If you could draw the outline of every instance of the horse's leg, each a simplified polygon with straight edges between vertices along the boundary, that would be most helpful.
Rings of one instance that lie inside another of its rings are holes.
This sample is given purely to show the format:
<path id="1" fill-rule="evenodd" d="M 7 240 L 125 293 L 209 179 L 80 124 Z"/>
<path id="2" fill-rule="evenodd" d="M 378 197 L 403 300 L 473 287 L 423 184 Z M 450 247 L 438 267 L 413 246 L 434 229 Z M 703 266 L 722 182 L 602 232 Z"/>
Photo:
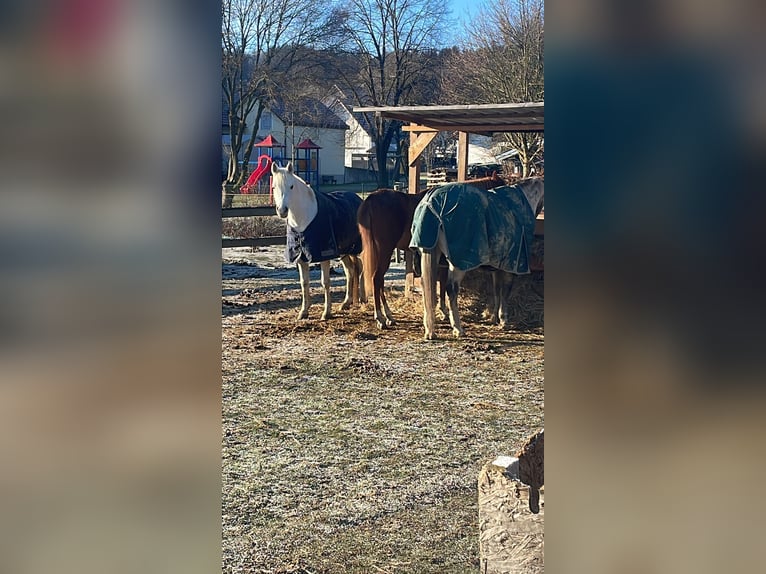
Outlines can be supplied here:
<path id="1" fill-rule="evenodd" d="M 504 278 L 502 276 L 503 272 L 499 270 L 494 270 L 490 271 L 492 283 L 491 296 L 488 307 L 483 314 L 484 317 L 488 319 L 491 324 L 496 324 L 499 322 L 498 313 L 501 301 L 502 295 L 503 282 Z"/>
<path id="2" fill-rule="evenodd" d="M 373 292 L 374 316 L 377 325 L 379 329 L 383 329 L 394 324 L 393 316 L 390 309 L 387 304 L 384 289 L 384 278 L 390 264 L 391 253 L 394 249 L 377 242 L 370 248 L 376 250 L 378 256 L 370 259 L 375 266 L 368 275 L 371 279 Z M 387 257 L 383 255 L 387 253 Z"/>
<path id="3" fill-rule="evenodd" d="M 363 261 L 361 256 L 354 256 L 355 266 L 355 274 L 357 281 L 358 289 L 359 303 L 367 303 L 367 292 L 365 287 Z"/>
<path id="4" fill-rule="evenodd" d="M 385 329 L 388 325 L 387 319 L 383 311 L 383 307 L 385 300 L 385 295 L 384 295 L 382 282 L 378 280 L 379 272 L 376 272 L 373 278 L 374 302 L 374 318 L 379 329 Z"/>
<path id="5" fill-rule="evenodd" d="M 449 264 L 449 269 L 447 285 L 446 289 L 449 300 L 449 315 L 454 334 L 457 339 L 464 335 L 464 331 L 461 325 L 457 299 L 461 283 L 466 273 L 456 268 Z"/>
<path id="6" fill-rule="evenodd" d="M 352 306 L 351 305 L 354 297 L 353 265 L 348 255 L 344 255 L 339 258 L 343 269 L 345 280 L 345 294 L 340 307 L 341 310 L 345 310 Z"/>
<path id="7" fill-rule="evenodd" d="M 383 330 L 386 326 L 386 322 L 382 314 L 381 310 L 382 292 L 377 282 L 374 277 L 373 282 L 373 297 L 374 317 L 378 328 Z"/>
<path id="8" fill-rule="evenodd" d="M 508 300 L 513 284 L 514 278 L 513 274 L 500 271 L 496 272 L 502 275 L 500 279 L 501 287 L 499 294 L 500 299 L 499 302 L 499 326 L 504 329 L 507 327 L 507 323 L 510 317 L 509 312 Z"/>
<path id="9" fill-rule="evenodd" d="M 387 315 L 390 314 L 385 297 L 383 276 L 385 272 L 381 270 L 382 266 L 379 260 L 378 265 L 373 274 L 374 306 L 374 315 L 378 328 L 383 329 L 392 324 Z"/>
<path id="10" fill-rule="evenodd" d="M 442 314 L 442 321 L 449 321 L 449 312 L 446 303 L 446 290 L 448 279 L 448 268 L 439 267 L 438 273 L 439 281 L 439 307 Z"/>
<path id="11" fill-rule="evenodd" d="M 301 290 L 302 300 L 301 308 L 297 320 L 306 319 L 308 316 L 309 307 L 311 303 L 310 294 L 310 286 L 309 263 L 304 261 L 299 260 L 297 264 L 299 272 L 299 278 Z"/>
<path id="12" fill-rule="evenodd" d="M 331 295 L 330 287 L 331 283 L 330 271 L 331 265 L 329 260 L 320 262 L 321 272 L 321 283 L 324 293 L 324 309 L 321 318 L 323 320 L 327 320 L 332 316 Z"/>
<path id="13" fill-rule="evenodd" d="M 395 322 L 392 311 L 388 305 L 385 293 L 384 282 L 385 275 L 390 266 L 392 253 L 396 250 L 395 244 L 393 247 L 385 246 L 381 246 L 381 255 L 378 260 L 378 268 L 376 278 L 379 284 L 380 306 L 382 309 L 382 318 L 386 326 L 393 326 Z M 383 254 L 387 254 L 387 256 L 382 256 Z"/>
<path id="14" fill-rule="evenodd" d="M 425 333 L 423 337 L 427 340 L 432 340 L 436 338 L 434 327 L 435 319 L 436 279 L 438 268 L 438 264 L 441 252 L 437 244 L 432 250 L 420 249 L 421 255 L 421 274 L 423 305 L 423 321 Z"/>
<path id="15" fill-rule="evenodd" d="M 386 326 L 393 326 L 395 323 L 392 312 L 390 308 L 387 303 L 387 298 L 386 300 L 385 292 L 383 287 L 381 287 L 381 302 L 383 309 L 383 313 L 386 320 Z"/>
<path id="16" fill-rule="evenodd" d="M 353 256 L 347 255 L 341 256 L 341 263 L 343 267 L 346 280 L 346 294 L 340 309 L 343 310 L 348 309 L 354 303 L 358 303 L 358 278 L 356 274 L 356 267 Z"/>

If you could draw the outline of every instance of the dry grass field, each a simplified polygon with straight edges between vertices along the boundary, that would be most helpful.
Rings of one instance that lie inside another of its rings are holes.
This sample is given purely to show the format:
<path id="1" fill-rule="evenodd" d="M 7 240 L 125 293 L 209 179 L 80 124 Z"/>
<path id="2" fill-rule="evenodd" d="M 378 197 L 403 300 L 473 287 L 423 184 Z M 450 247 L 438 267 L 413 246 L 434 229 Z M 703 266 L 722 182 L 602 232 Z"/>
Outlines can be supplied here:
<path id="1" fill-rule="evenodd" d="M 281 262 L 282 247 L 256 249 L 224 250 L 222 296 L 223 454 L 223 571 L 227 573 L 458 573 L 478 571 L 477 477 L 483 463 L 499 454 L 512 454 L 530 434 L 544 425 L 544 349 L 541 278 L 532 276 L 518 280 L 513 292 L 517 305 L 525 304 L 514 328 L 504 331 L 481 320 L 479 297 L 463 296 L 461 304 L 467 337 L 454 341 L 448 324 L 441 324 L 439 341 L 423 341 L 421 298 L 405 298 L 403 265 L 393 265 L 388 275 L 389 302 L 399 322 L 391 330 L 377 330 L 370 305 L 340 312 L 343 289 L 341 273 L 333 281 L 334 318 L 322 322 L 317 270 L 311 270 L 314 301 L 308 321 L 295 322 L 300 301 L 296 269 Z"/>

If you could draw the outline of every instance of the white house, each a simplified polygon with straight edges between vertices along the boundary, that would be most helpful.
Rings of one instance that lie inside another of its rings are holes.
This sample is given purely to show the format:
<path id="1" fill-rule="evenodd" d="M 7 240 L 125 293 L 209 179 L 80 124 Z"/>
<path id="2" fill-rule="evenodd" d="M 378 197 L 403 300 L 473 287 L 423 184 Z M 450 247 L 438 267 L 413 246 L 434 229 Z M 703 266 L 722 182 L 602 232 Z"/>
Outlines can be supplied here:
<path id="1" fill-rule="evenodd" d="M 346 168 L 370 169 L 370 160 L 375 154 L 373 139 L 370 134 L 371 130 L 362 114 L 352 114 L 352 106 L 343 91 L 335 85 L 335 93 L 324 99 L 325 105 L 331 110 L 347 125 L 348 129 L 345 134 L 345 151 L 344 164 Z"/>
<path id="2" fill-rule="evenodd" d="M 255 141 L 260 142 L 270 135 L 285 147 L 271 149 L 271 155 L 282 165 L 303 157 L 305 153 L 309 154 L 310 163 L 303 165 L 318 173 L 320 183 L 322 176 L 342 183 L 344 174 L 345 148 L 345 136 L 348 126 L 321 102 L 313 98 L 303 98 L 289 105 L 279 100 L 274 101 L 262 112 Z M 296 151 L 296 146 L 306 139 L 312 140 L 321 149 L 306 152 Z M 257 164 L 259 155 L 265 151 L 255 147 L 250 157 L 251 165 Z M 224 151 L 230 144 L 230 137 L 224 127 L 223 141 Z M 247 127 L 244 139 L 245 144 L 249 140 L 252 127 Z M 252 125 L 254 113 L 247 117 L 248 126 Z"/>

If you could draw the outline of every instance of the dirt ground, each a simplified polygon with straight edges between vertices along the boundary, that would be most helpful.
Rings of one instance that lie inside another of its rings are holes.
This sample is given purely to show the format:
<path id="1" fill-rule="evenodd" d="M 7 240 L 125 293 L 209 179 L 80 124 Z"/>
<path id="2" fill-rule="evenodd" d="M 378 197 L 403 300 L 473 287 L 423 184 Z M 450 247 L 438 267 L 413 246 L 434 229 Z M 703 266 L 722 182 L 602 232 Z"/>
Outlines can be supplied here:
<path id="1" fill-rule="evenodd" d="M 460 300 L 466 338 L 453 340 L 448 323 L 439 325 L 439 341 L 423 341 L 421 297 L 404 298 L 404 264 L 393 264 L 387 276 L 388 299 L 398 321 L 392 329 L 377 330 L 370 305 L 340 312 L 344 281 L 339 268 L 333 279 L 334 318 L 322 322 L 318 269 L 311 270 L 313 303 L 308 321 L 295 322 L 300 302 L 297 269 L 282 262 L 282 247 L 223 250 L 222 277 L 223 475 L 223 571 L 229 573 L 458 573 L 479 571 L 477 477 L 481 466 L 499 454 L 513 454 L 530 434 L 544 426 L 544 340 L 542 322 L 542 279 L 527 275 L 513 290 L 526 306 L 512 329 L 502 330 L 481 320 L 481 300 L 468 294 Z"/>

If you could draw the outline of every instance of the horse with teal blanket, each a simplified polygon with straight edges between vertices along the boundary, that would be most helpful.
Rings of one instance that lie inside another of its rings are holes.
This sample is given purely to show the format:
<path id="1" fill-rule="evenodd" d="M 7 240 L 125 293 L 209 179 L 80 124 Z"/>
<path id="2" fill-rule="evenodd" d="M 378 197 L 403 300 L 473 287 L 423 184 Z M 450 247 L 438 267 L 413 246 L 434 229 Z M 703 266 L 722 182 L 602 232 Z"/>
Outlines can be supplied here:
<path id="1" fill-rule="evenodd" d="M 287 262 L 298 264 L 303 302 L 297 319 L 307 319 L 310 301 L 309 263 L 319 262 L 321 269 L 321 285 L 325 294 L 322 319 L 328 319 L 332 313 L 330 286 L 330 264 L 332 259 L 339 258 L 346 276 L 346 295 L 340 309 L 345 309 L 364 300 L 364 291 L 360 281 L 362 266 L 359 256 L 362 246 L 357 224 L 357 212 L 362 201 L 356 193 L 343 191 L 323 192 L 315 191 L 302 179 L 294 173 L 291 161 L 283 168 L 272 162 L 271 169 L 274 201 L 277 215 L 287 221 L 287 240 L 285 255 Z"/>
<path id="2" fill-rule="evenodd" d="M 414 214 L 410 246 L 418 249 L 421 254 L 425 339 L 434 339 L 435 282 L 438 263 L 442 254 L 446 257 L 449 267 L 447 286 L 450 321 L 456 338 L 463 336 L 457 301 L 460 285 L 466 272 L 479 267 L 492 267 L 494 309 L 490 315 L 504 327 L 508 318 L 507 293 L 510 283 L 510 274 L 529 274 L 529 251 L 534 233 L 535 219 L 542 209 L 544 198 L 543 178 L 529 178 L 510 186 L 500 186 L 487 191 L 471 186 L 469 182 L 445 184 L 430 191 L 417 206 Z"/>
<path id="3" fill-rule="evenodd" d="M 371 289 L 374 308 L 374 317 L 379 328 L 383 328 L 394 325 L 394 318 L 386 300 L 384 288 L 384 277 L 389 268 L 392 255 L 395 249 L 408 249 L 411 238 L 411 230 L 415 209 L 429 190 L 412 194 L 386 189 L 379 189 L 367 196 L 358 212 L 358 222 L 363 246 L 364 282 L 369 293 Z M 474 187 L 486 189 L 503 185 L 504 181 L 496 173 L 492 176 L 468 181 Z M 439 305 L 445 318 L 449 315 L 445 303 L 447 275 L 446 270 L 439 275 L 440 291 Z"/>

